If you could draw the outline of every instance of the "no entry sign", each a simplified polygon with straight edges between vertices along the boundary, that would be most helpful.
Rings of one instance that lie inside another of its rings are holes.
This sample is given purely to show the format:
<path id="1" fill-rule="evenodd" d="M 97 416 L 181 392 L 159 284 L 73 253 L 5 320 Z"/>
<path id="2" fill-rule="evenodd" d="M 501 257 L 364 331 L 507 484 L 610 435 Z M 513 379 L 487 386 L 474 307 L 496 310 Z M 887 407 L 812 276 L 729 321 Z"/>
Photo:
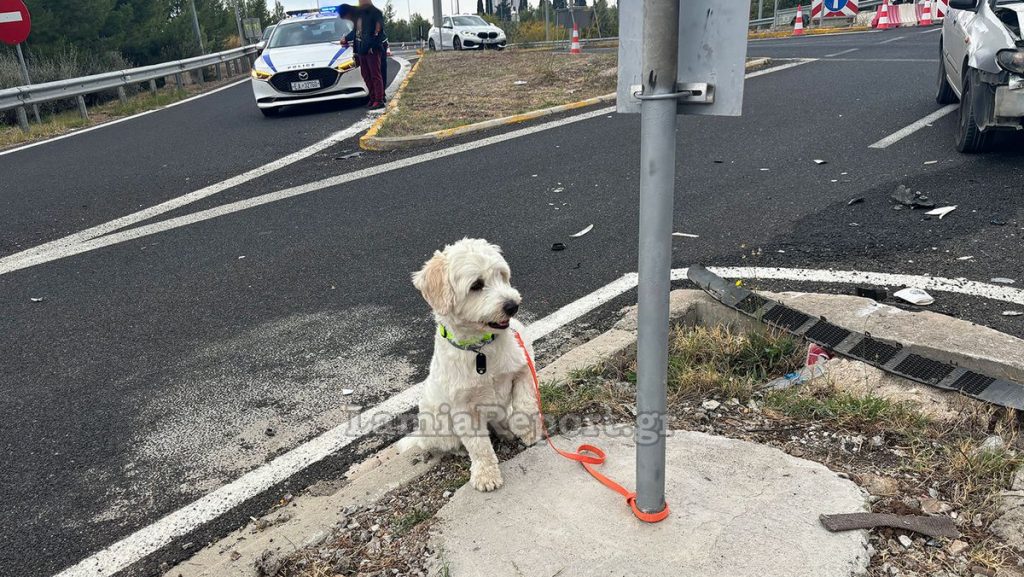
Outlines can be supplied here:
<path id="1" fill-rule="evenodd" d="M 22 0 L 0 0 L 0 42 L 10 45 L 20 44 L 28 38 L 31 27 L 31 21 L 29 12 Z"/>

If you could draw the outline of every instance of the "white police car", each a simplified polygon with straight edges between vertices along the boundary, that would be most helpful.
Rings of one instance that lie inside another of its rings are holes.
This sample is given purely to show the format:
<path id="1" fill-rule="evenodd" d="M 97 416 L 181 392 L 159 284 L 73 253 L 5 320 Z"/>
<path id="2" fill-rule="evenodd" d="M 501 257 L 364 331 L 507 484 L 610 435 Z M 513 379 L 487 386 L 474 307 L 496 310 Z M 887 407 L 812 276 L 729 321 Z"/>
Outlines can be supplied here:
<path id="1" fill-rule="evenodd" d="M 352 30 L 350 21 L 339 18 L 333 10 L 326 9 L 319 12 L 287 18 L 278 24 L 264 49 L 257 59 L 252 71 L 252 85 L 257 106 L 264 115 L 271 116 L 284 106 L 312 103 L 338 99 L 365 98 L 369 93 L 355 64 L 353 46 L 342 47 L 338 42 Z"/>

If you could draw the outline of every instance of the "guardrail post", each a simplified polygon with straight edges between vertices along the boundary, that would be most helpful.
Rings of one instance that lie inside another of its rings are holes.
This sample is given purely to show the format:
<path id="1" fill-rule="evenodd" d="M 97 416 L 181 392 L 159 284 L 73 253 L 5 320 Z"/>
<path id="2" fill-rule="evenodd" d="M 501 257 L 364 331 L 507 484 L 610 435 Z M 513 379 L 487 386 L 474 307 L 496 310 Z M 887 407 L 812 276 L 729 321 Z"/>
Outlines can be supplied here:
<path id="1" fill-rule="evenodd" d="M 157 84 L 155 79 L 151 79 L 148 84 L 148 87 L 151 93 L 155 95 L 157 92 Z"/>
<path id="2" fill-rule="evenodd" d="M 26 108 L 22 106 L 17 108 L 17 112 L 18 124 L 22 131 L 26 133 L 30 131 L 30 127 L 27 114 Z"/>
<path id="3" fill-rule="evenodd" d="M 184 81 L 183 77 L 181 73 L 177 73 L 173 76 L 175 77 L 176 86 L 179 91 L 184 89 Z"/>
<path id="4" fill-rule="evenodd" d="M 88 120 L 89 116 L 88 117 L 88 112 L 84 96 L 80 95 L 77 97 L 77 101 L 80 115 L 83 119 Z"/>
<path id="5" fill-rule="evenodd" d="M 228 60 L 224 62 L 227 77 L 229 78 L 234 77 L 236 73 L 234 64 L 234 60 Z"/>
<path id="6" fill-rule="evenodd" d="M 204 84 L 205 80 L 204 75 L 205 77 L 205 72 L 204 68 L 198 68 L 195 75 L 197 84 L 201 86 Z"/>
<path id="7" fill-rule="evenodd" d="M 221 81 L 223 79 L 222 70 L 220 63 L 216 63 L 218 64 L 214 64 L 214 66 L 216 74 L 216 79 L 217 81 Z"/>
<path id="8" fill-rule="evenodd" d="M 118 98 L 122 104 L 127 104 L 128 98 L 124 87 L 122 85 L 117 87 Z"/>

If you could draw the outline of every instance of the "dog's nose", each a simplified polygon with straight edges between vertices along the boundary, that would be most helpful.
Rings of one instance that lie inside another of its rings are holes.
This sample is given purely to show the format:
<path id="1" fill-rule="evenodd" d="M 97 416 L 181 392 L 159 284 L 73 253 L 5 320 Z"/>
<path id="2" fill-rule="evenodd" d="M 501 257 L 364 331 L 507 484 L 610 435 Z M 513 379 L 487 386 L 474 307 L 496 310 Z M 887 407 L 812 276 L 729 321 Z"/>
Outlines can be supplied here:
<path id="1" fill-rule="evenodd" d="M 503 306 L 503 311 L 507 316 L 512 317 L 517 313 L 519 309 L 519 305 L 513 301 L 506 301 Z"/>

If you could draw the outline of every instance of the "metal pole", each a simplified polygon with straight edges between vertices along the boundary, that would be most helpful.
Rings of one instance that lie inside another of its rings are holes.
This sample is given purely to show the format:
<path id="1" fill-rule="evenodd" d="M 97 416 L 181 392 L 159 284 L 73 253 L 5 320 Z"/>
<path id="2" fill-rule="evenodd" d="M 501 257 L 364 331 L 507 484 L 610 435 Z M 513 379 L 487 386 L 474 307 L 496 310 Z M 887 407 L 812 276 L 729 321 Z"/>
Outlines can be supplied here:
<path id="1" fill-rule="evenodd" d="M 675 99 L 645 100 L 641 104 L 641 145 L 638 312 L 637 459 L 636 464 L 637 506 L 642 512 L 655 513 L 665 509 L 665 413 L 666 409 L 672 224 L 675 182 L 677 103 Z M 642 72 L 644 96 L 672 93 L 676 91 L 678 56 L 679 0 L 645 0 Z"/>
<path id="2" fill-rule="evenodd" d="M 437 47 L 437 51 L 443 51 L 443 31 L 442 27 L 443 13 L 442 0 L 433 0 L 434 22 L 434 27 L 438 30 L 439 36 Z"/>
<path id="3" fill-rule="evenodd" d="M 779 0 L 775 0 L 774 4 L 773 13 L 773 21 L 772 28 L 778 27 L 777 12 L 778 12 Z"/>
<path id="4" fill-rule="evenodd" d="M 550 41 L 549 24 L 549 11 L 551 0 L 542 0 L 544 3 L 545 30 L 545 42 Z"/>
<path id="5" fill-rule="evenodd" d="M 758 15 L 757 17 L 760 21 L 763 17 L 763 10 L 764 0 L 758 0 Z"/>
<path id="6" fill-rule="evenodd" d="M 193 20 L 193 28 L 200 50 L 201 54 L 206 54 L 202 38 L 201 30 L 198 18 L 197 10 L 195 4 L 195 0 L 190 0 Z"/>
<path id="7" fill-rule="evenodd" d="M 240 46 L 244 46 L 247 44 L 247 40 L 245 34 L 239 9 L 239 0 L 235 0 L 234 5 L 234 9 L 238 31 L 239 36 Z"/>
<path id="8" fill-rule="evenodd" d="M 31 80 L 21 45 L 20 43 L 16 45 L 16 52 L 23 81 L 25 85 L 31 85 Z M 39 105 L 33 105 L 32 107 L 35 120 L 37 124 L 41 124 Z"/>

